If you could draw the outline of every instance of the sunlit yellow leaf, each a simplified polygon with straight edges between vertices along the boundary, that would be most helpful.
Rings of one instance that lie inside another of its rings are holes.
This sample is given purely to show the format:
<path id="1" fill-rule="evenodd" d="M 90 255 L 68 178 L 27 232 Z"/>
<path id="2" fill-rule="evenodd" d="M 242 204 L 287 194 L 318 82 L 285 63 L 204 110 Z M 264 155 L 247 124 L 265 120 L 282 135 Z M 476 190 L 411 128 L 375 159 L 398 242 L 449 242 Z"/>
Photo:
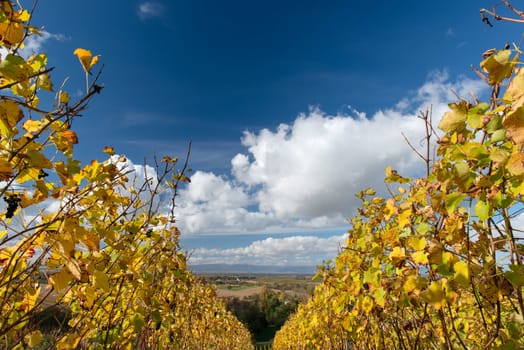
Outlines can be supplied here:
<path id="1" fill-rule="evenodd" d="M 519 99 L 524 93 L 524 69 L 520 68 L 515 70 L 516 73 L 505 92 L 504 97 L 505 100 L 511 100 L 513 101 Z"/>
<path id="2" fill-rule="evenodd" d="M 423 250 L 426 246 L 427 243 L 425 238 L 423 237 L 412 236 L 408 238 L 407 242 L 408 246 L 417 251 L 419 251 Z"/>
<path id="3" fill-rule="evenodd" d="M 524 153 L 520 152 L 516 153 L 512 153 L 508 161 L 508 167 L 507 165 L 508 170 L 511 174 L 516 176 L 520 176 L 524 174 Z"/>
<path id="4" fill-rule="evenodd" d="M 514 66 L 518 60 L 518 55 L 511 59 L 511 50 L 499 50 L 495 54 L 491 55 L 480 63 L 480 65 L 484 71 L 488 74 L 489 83 L 493 85 L 499 83 L 506 78 L 510 76 Z"/>
<path id="5" fill-rule="evenodd" d="M 98 56 L 92 57 L 92 55 L 91 51 L 80 48 L 78 48 L 74 51 L 74 55 L 78 57 L 83 68 L 86 73 L 89 73 L 93 65 L 97 64 L 98 60 Z"/>
<path id="6" fill-rule="evenodd" d="M 74 131 L 70 130 L 68 130 L 61 132 L 60 135 L 61 136 L 67 140 L 70 144 L 76 144 L 78 143 L 78 139 L 77 135 Z"/>
<path id="7" fill-rule="evenodd" d="M 40 131 L 40 130 L 42 126 L 42 122 L 38 120 L 34 120 L 30 119 L 25 122 L 24 123 L 22 127 L 28 132 L 31 133 Z"/>
<path id="8" fill-rule="evenodd" d="M 0 37 L 3 42 L 9 45 L 14 45 L 19 43 L 23 40 L 24 36 L 24 30 L 22 25 L 18 23 L 14 22 L 5 22 L 0 24 Z"/>
<path id="9" fill-rule="evenodd" d="M 421 251 L 417 251 L 411 254 L 413 261 L 417 264 L 427 264 L 429 263 L 428 258 L 428 253 Z"/>
<path id="10" fill-rule="evenodd" d="M 469 271 L 468 264 L 462 261 L 458 261 L 453 265 L 454 273 L 454 280 L 459 283 L 465 287 L 469 287 Z"/>
<path id="11" fill-rule="evenodd" d="M 405 293 L 409 293 L 413 291 L 419 291 L 424 288 L 425 288 L 426 284 L 426 280 L 422 277 L 417 275 L 410 275 L 406 280 L 403 285 L 403 289 Z"/>
<path id="12" fill-rule="evenodd" d="M 440 281 L 433 281 L 426 290 L 421 293 L 421 297 L 426 301 L 430 303 L 437 309 L 441 308 L 445 299 L 445 294 Z"/>
<path id="13" fill-rule="evenodd" d="M 16 134 L 15 128 L 17 123 L 23 118 L 23 114 L 18 104 L 13 101 L 9 100 L 5 100 L 0 103 L 0 131 L 1 135 L 12 135 Z"/>
<path id="14" fill-rule="evenodd" d="M 389 256 L 390 259 L 395 267 L 401 264 L 405 259 L 406 258 L 405 253 L 405 249 L 397 246 L 395 247 L 394 247 Z"/>
<path id="15" fill-rule="evenodd" d="M 111 156 L 115 154 L 115 152 L 113 148 L 114 147 L 106 146 L 103 148 L 103 152 Z"/>
<path id="16" fill-rule="evenodd" d="M 380 307 L 384 307 L 386 302 L 386 293 L 384 289 L 385 288 L 379 287 L 381 288 L 378 288 L 374 291 L 373 296 L 376 304 L 380 306 Z"/>
<path id="17" fill-rule="evenodd" d="M 17 178 L 17 182 L 21 184 L 27 182 L 27 181 L 36 180 L 38 179 L 40 173 L 40 169 L 34 168 L 23 169 L 18 175 Z"/>

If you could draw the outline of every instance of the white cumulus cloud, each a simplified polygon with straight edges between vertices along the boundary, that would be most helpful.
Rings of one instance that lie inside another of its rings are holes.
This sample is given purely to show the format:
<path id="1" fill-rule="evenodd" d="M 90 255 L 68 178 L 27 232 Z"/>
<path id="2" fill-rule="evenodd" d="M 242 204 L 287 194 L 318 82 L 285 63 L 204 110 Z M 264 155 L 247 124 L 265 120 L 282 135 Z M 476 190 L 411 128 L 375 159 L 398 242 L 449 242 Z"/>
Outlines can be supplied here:
<path id="1" fill-rule="evenodd" d="M 298 235 L 284 238 L 267 238 L 263 240 L 255 241 L 244 247 L 224 249 L 217 249 L 199 248 L 190 253 L 190 263 L 195 265 L 204 264 L 220 264 L 224 263 L 233 264 L 238 264 L 288 266 L 313 266 L 320 263 L 325 260 L 334 258 L 343 245 L 346 235 L 341 235 L 324 238 Z"/>
<path id="2" fill-rule="evenodd" d="M 431 108 L 435 125 L 448 108 L 447 104 L 461 97 L 468 98 L 470 93 L 479 93 L 483 87 L 481 82 L 465 78 L 450 82 L 446 72 L 435 72 L 429 76 L 426 83 L 392 108 L 382 109 L 369 116 L 364 113 L 330 115 L 315 107 L 299 115 L 292 124 L 282 124 L 275 130 L 246 131 L 241 140 L 247 151 L 237 154 L 231 161 L 231 172 L 229 176 L 197 171 L 188 187 L 179 193 L 177 215 L 182 231 L 188 234 L 243 232 L 296 232 L 302 230 L 346 226 L 348 217 L 354 214 L 359 202 L 355 196 L 357 192 L 368 187 L 373 187 L 380 191 L 386 190 L 383 183 L 385 166 L 390 165 L 404 175 L 421 175 L 424 164 L 405 142 L 402 133 L 408 138 L 413 146 L 423 150 L 424 124 L 418 117 L 421 111 Z"/>

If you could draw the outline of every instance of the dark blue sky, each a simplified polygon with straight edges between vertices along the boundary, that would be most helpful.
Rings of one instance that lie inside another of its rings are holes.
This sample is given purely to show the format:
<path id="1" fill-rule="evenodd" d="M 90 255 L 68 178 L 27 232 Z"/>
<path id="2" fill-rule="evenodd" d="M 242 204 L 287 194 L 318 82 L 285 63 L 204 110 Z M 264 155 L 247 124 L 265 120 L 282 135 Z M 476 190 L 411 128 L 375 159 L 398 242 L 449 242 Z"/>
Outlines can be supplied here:
<path id="1" fill-rule="evenodd" d="M 188 140 L 194 141 L 193 167 L 227 171 L 231 157 L 241 149 L 239 140 L 244 130 L 274 129 L 279 123 L 291 123 L 300 112 L 307 112 L 309 106 L 317 105 L 329 114 L 344 110 L 347 105 L 368 113 L 391 106 L 420 86 L 431 71 L 447 69 L 452 78 L 462 74 L 473 76 L 469 66 L 478 63 L 481 51 L 519 38 L 516 25 L 506 24 L 489 28 L 480 21 L 479 7 L 492 5 L 489 1 L 261 1 L 165 1 L 149 2 L 155 12 L 139 17 L 140 1 L 100 1 L 82 2 L 54 0 L 39 3 L 33 23 L 44 25 L 47 32 L 64 35 L 66 41 L 48 40 L 43 48 L 50 53 L 50 62 L 58 67 L 54 77 L 71 77 L 66 87 L 75 88 L 82 86 L 83 77 L 72 51 L 79 46 L 100 54 L 105 69 L 101 80 L 107 87 L 92 103 L 85 119 L 78 123 L 81 140 L 77 154 L 86 160 L 98 157 L 100 148 L 109 143 L 138 161 L 155 153 L 182 152 Z"/>

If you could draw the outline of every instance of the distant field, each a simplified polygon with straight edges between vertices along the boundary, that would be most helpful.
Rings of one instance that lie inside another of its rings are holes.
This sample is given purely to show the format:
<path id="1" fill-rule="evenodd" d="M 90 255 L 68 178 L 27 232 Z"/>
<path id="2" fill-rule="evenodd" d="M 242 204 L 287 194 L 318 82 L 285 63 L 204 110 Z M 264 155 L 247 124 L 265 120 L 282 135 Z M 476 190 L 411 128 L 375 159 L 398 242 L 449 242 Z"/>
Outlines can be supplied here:
<path id="1" fill-rule="evenodd" d="M 261 293 L 264 288 L 264 286 L 258 286 L 252 287 L 254 286 L 250 287 L 249 287 L 238 290 L 219 288 L 217 290 L 217 296 L 220 297 L 232 297 L 243 298 L 255 295 Z"/>
<path id="2" fill-rule="evenodd" d="M 217 289 L 217 295 L 220 297 L 232 297 L 243 298 L 255 295 L 261 293 L 265 287 L 274 292 L 280 292 L 292 296 L 298 297 L 302 299 L 306 299 L 311 295 L 314 288 L 319 282 L 311 280 L 311 277 L 303 276 L 263 275 L 265 276 L 241 275 L 208 274 L 200 276 L 210 283 L 216 285 Z"/>

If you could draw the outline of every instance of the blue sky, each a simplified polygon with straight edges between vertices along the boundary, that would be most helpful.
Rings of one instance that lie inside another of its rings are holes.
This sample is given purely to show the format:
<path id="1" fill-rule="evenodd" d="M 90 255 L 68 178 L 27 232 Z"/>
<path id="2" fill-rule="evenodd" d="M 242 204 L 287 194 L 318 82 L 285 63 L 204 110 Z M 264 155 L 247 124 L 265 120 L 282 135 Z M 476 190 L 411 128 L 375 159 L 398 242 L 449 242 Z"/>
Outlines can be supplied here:
<path id="1" fill-rule="evenodd" d="M 418 145 L 423 130 L 415 115 L 430 105 L 437 120 L 457 95 L 482 94 L 483 87 L 469 67 L 478 64 L 482 52 L 493 47 L 501 47 L 508 41 L 521 41 L 518 25 L 494 23 L 493 29 L 480 22 L 479 7 L 492 7 L 493 1 L 271 1 L 196 0 L 192 1 L 96 1 L 84 2 L 57 0 L 39 2 L 32 24 L 44 26 L 44 36 L 33 44 L 49 55 L 49 64 L 57 67 L 54 74 L 56 84 L 67 77 L 66 89 L 74 93 L 82 91 L 84 78 L 73 52 L 78 46 L 102 55 L 104 91 L 74 125 L 81 139 L 75 154 L 83 161 L 103 158 L 102 147 L 110 145 L 138 166 L 154 155 L 183 155 L 189 139 L 194 141 L 190 165 L 195 171 L 192 184 L 180 193 L 178 217 L 186 250 L 191 250 L 194 263 L 221 262 L 315 265 L 335 254 L 357 204 L 353 194 L 370 185 L 382 190 L 383 168 L 390 164 L 407 174 L 418 174 L 421 164 L 402 140 L 401 131 Z"/>

